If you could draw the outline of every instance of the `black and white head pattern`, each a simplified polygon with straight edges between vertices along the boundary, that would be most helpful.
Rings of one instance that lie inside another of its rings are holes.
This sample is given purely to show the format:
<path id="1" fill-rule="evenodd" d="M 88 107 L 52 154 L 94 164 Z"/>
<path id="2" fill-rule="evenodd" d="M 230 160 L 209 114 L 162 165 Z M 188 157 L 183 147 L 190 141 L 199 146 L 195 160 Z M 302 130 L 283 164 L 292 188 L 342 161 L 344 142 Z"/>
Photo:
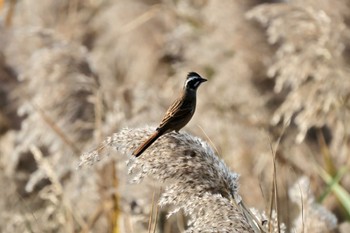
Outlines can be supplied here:
<path id="1" fill-rule="evenodd" d="M 200 85 L 203 81 L 204 82 L 208 80 L 202 78 L 198 73 L 194 72 L 189 72 L 191 73 L 188 73 L 186 81 L 184 87 L 185 85 L 185 88 L 196 90 Z"/>

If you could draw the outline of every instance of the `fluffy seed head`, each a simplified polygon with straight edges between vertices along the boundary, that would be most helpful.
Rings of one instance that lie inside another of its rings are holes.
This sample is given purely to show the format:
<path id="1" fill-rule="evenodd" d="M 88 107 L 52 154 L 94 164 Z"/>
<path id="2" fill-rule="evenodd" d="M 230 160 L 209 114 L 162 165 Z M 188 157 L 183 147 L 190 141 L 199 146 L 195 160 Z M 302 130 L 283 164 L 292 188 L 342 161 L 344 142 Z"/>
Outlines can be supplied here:
<path id="1" fill-rule="evenodd" d="M 225 164 L 215 153 L 207 143 L 198 138 L 186 133 L 178 133 L 172 132 L 162 136 L 145 151 L 142 156 L 136 159 L 131 156 L 129 163 L 130 167 L 129 171 L 135 175 L 134 181 L 139 182 L 144 177 L 150 177 L 159 181 L 164 184 L 165 189 L 160 199 L 160 205 L 173 207 L 171 214 L 181 210 L 191 217 L 190 227 L 187 232 L 201 232 L 205 229 L 211 232 L 216 232 L 220 229 L 226 229 L 219 232 L 253 232 L 253 231 L 241 209 L 237 208 L 239 200 L 238 189 L 238 174 L 231 172 Z M 155 131 L 148 126 L 147 128 L 131 129 L 124 129 L 107 140 L 105 144 L 113 147 L 123 154 L 129 155 L 146 139 Z M 86 154 L 82 159 L 82 164 L 96 160 L 97 151 Z"/>

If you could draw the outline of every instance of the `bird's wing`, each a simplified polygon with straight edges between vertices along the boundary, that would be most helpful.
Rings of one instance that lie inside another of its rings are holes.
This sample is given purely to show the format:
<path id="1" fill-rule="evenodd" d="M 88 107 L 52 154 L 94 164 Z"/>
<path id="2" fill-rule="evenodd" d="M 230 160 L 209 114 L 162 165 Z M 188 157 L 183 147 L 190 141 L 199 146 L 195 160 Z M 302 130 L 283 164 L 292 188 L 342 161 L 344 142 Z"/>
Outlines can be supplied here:
<path id="1" fill-rule="evenodd" d="M 180 98 L 175 101 L 170 107 L 163 118 L 158 128 L 168 130 L 167 126 L 174 125 L 175 125 L 180 121 L 187 117 L 192 115 L 193 111 L 193 106 L 192 108 L 191 104 L 187 104 Z"/>

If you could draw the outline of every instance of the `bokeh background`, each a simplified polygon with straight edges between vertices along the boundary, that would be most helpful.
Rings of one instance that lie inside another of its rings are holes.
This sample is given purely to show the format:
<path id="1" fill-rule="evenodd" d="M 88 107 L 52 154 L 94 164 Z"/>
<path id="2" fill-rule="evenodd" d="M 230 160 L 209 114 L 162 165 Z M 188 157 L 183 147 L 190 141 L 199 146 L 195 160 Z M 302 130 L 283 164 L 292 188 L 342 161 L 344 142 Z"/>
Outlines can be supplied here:
<path id="1" fill-rule="evenodd" d="M 338 220 L 331 227 L 307 229 L 295 228 L 295 232 L 349 232 L 350 208 L 349 102 L 350 92 L 350 2 L 346 0 L 299 0 L 277 1 L 239 0 L 234 1 L 194 0 L 0 0 L 0 232 L 149 232 L 148 227 L 160 188 L 151 180 L 135 185 L 129 184 L 124 156 L 114 153 L 90 167 L 77 170 L 80 155 L 98 146 L 106 137 L 126 127 L 156 126 L 171 102 L 178 96 L 188 71 L 196 71 L 209 80 L 199 88 L 196 114 L 184 130 L 209 142 L 230 168 L 240 174 L 240 193 L 246 205 L 262 211 L 270 208 L 273 179 L 277 179 L 279 219 L 284 222 L 289 233 L 300 210 L 288 191 L 300 177 L 307 178 L 310 183 L 308 191 L 314 195 L 314 202 L 323 206 L 327 212 Z M 167 208 L 158 210 L 157 232 L 182 232 L 186 227 L 186 218 L 179 214 L 167 219 Z"/>

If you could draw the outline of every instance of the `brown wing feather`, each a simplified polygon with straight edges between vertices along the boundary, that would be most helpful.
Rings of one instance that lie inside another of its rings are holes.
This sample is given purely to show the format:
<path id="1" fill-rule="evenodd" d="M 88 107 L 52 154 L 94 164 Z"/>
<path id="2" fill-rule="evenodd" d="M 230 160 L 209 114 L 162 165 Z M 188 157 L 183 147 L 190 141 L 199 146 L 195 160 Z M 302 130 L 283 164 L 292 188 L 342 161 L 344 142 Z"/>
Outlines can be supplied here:
<path id="1" fill-rule="evenodd" d="M 164 126 L 169 120 L 171 118 L 176 114 L 177 114 L 177 109 L 181 109 L 180 108 L 183 103 L 182 99 L 177 99 L 169 108 L 163 118 L 158 128 L 163 128 Z"/>
<path id="2" fill-rule="evenodd" d="M 191 118 L 194 112 L 194 109 L 193 102 L 183 98 L 178 98 L 172 105 L 168 110 L 165 115 L 160 124 L 158 128 L 158 130 L 165 132 L 169 130 L 178 130 L 188 123 L 188 122 Z"/>

